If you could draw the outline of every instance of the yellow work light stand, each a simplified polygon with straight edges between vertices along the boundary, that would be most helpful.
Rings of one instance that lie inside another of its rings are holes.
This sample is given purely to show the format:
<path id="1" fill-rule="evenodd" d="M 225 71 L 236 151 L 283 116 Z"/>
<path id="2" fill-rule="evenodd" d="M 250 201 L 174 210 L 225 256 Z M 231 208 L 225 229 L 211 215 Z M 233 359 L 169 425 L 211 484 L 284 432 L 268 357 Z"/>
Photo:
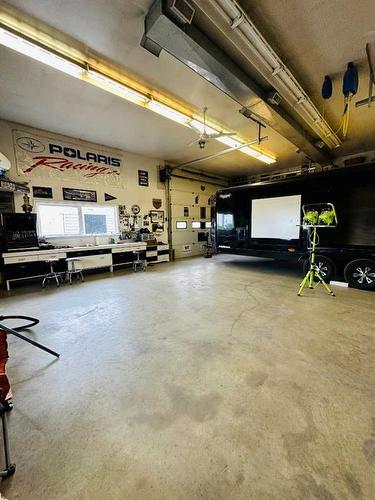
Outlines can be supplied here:
<path id="1" fill-rule="evenodd" d="M 335 296 L 335 295 L 323 278 L 318 268 L 315 263 L 315 256 L 316 246 L 318 241 L 317 228 L 330 228 L 337 227 L 338 222 L 334 206 L 330 203 L 320 203 L 316 204 L 305 205 L 302 207 L 303 215 L 303 224 L 300 226 L 309 230 L 309 240 L 311 245 L 309 248 L 309 267 L 308 271 L 300 285 L 297 295 L 300 296 L 304 288 L 307 287 L 312 290 L 321 283 L 331 296 Z"/>

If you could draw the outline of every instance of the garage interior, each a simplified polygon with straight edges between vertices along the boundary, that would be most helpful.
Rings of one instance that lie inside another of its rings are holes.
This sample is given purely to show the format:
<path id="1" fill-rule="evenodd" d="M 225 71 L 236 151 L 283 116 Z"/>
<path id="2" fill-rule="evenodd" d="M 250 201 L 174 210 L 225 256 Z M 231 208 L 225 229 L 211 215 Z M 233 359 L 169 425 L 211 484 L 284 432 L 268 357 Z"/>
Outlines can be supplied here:
<path id="1" fill-rule="evenodd" d="M 375 3 L 370 0 L 261 0 L 48 0 L 10 0 L 0 3 L 0 215 L 1 219 L 0 400 L 4 442 L 0 441 L 0 497 L 10 500 L 127 499 L 131 500 L 374 499 L 375 486 L 375 362 L 374 325 L 375 251 Z M 26 322 L 6 316 L 37 317 L 38 325 L 13 331 Z M 311 269 L 312 276 L 298 298 L 299 283 Z M 59 357 L 37 348 L 41 345 L 59 353 Z M 318 233 L 316 257 L 311 235 Z"/>

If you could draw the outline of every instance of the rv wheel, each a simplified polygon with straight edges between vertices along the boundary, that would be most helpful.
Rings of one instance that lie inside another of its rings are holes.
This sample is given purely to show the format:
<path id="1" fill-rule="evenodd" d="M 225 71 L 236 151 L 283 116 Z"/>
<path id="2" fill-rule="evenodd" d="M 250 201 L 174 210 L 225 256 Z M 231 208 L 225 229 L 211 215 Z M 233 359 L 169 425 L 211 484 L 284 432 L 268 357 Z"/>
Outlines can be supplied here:
<path id="1" fill-rule="evenodd" d="M 352 287 L 365 290 L 375 290 L 375 261 L 368 259 L 357 259 L 352 261 L 345 267 L 344 274 L 345 279 L 349 284 Z"/>
<path id="2" fill-rule="evenodd" d="M 325 282 L 329 282 L 329 281 L 334 279 L 336 274 L 336 268 L 334 262 L 330 258 L 320 255 L 315 255 L 315 267 L 318 271 Z M 304 269 L 305 275 L 309 269 L 310 263 L 309 259 L 306 259 L 304 263 Z M 313 279 L 317 282 L 317 277 Z"/>

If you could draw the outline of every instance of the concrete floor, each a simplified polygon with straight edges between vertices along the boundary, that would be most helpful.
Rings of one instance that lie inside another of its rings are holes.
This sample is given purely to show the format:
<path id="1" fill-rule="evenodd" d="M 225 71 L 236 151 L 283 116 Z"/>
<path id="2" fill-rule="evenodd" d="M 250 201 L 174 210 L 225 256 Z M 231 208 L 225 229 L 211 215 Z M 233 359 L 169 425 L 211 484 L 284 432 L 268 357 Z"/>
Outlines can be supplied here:
<path id="1" fill-rule="evenodd" d="M 34 315 L 42 321 L 29 336 L 63 353 L 59 361 L 19 340 L 11 337 L 9 371 L 15 395 L 15 408 L 9 417 L 12 452 L 18 470 L 13 478 L 2 483 L 1 492 L 11 500 L 152 500 L 238 500 L 375 499 L 375 293 L 336 287 L 337 297 L 332 299 L 321 289 L 306 292 L 302 298 L 295 296 L 300 277 L 297 271 L 268 262 L 222 256 L 207 260 L 199 258 L 156 266 L 143 273 L 121 272 L 91 276 L 85 283 L 44 291 L 32 286 L 1 297 L 2 314 L 20 313 Z"/>

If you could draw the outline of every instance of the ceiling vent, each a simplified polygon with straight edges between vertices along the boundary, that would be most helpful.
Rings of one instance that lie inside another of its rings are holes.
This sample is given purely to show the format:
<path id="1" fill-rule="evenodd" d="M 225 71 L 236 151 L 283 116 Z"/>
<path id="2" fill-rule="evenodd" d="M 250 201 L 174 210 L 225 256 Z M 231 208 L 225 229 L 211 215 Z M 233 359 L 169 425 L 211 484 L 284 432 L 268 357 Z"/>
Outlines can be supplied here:
<path id="1" fill-rule="evenodd" d="M 317 148 L 314 142 L 315 137 L 311 136 L 281 105 L 273 104 L 280 102 L 280 97 L 274 88 L 268 88 L 272 95 L 272 105 L 267 99 L 267 93 L 226 54 L 218 47 L 193 23 L 189 25 L 194 15 L 194 10 L 186 0 L 155 0 L 145 19 L 145 29 L 142 45 L 150 51 L 149 45 L 145 41 L 152 42 L 152 53 L 156 55 L 163 49 L 231 98 L 239 104 L 243 114 L 261 124 L 270 126 L 315 161 L 326 163 L 330 162 L 330 155 L 328 151 Z M 176 22 L 176 9 L 181 14 Z M 199 3 L 194 0 L 194 5 Z"/>
<path id="2" fill-rule="evenodd" d="M 186 24 L 186 23 L 191 24 L 195 13 L 195 9 L 185 0 L 167 0 L 166 4 L 168 9 L 175 19 L 181 23 Z"/>

